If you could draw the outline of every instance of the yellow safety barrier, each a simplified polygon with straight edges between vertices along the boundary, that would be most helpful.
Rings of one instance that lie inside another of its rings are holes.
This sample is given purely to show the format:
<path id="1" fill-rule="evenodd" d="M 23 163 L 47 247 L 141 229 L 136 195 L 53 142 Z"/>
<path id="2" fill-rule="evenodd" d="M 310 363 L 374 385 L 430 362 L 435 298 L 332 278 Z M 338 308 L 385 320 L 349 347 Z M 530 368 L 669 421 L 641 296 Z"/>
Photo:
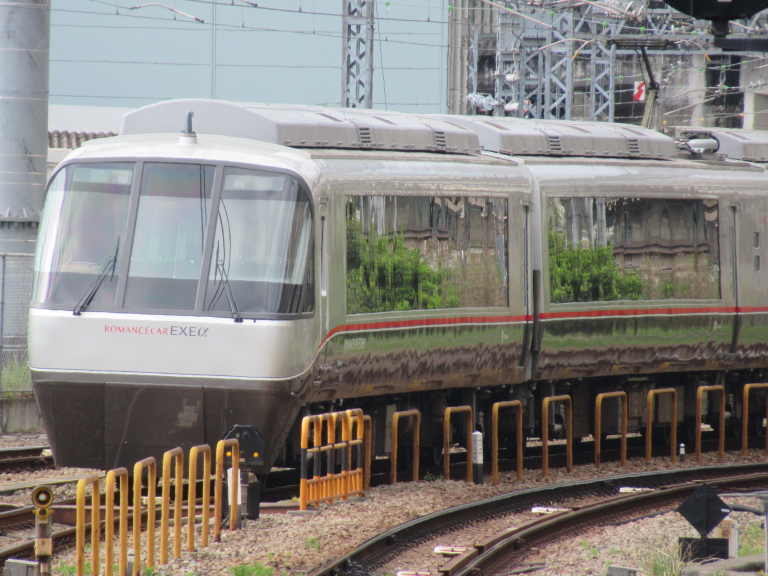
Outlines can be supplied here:
<path id="1" fill-rule="evenodd" d="M 492 407 L 492 485 L 498 485 L 499 480 L 498 473 L 498 453 L 499 449 L 498 434 L 498 429 L 499 409 L 511 407 L 516 409 L 517 431 L 517 480 L 522 482 L 523 478 L 523 411 L 521 401 L 517 400 L 495 402 Z"/>
<path id="2" fill-rule="evenodd" d="M 366 458 L 364 441 L 365 427 L 364 415 L 359 408 L 345 411 L 303 417 L 301 432 L 301 469 L 300 492 L 300 510 L 306 510 L 309 504 L 317 505 L 322 502 L 332 502 L 335 498 L 347 499 L 349 495 L 363 494 L 364 476 L 363 464 Z M 351 471 L 351 449 L 354 445 L 358 447 L 358 469 Z M 341 472 L 335 474 L 335 455 L 338 450 L 342 453 Z M 338 444 L 335 439 L 337 422 L 341 421 L 343 439 Z M 321 477 L 321 454 L 327 454 L 326 475 Z M 357 438 L 353 440 L 351 436 L 351 421 L 354 417 L 357 421 Z M 313 478 L 308 478 L 308 456 L 313 454 Z M 314 447 L 309 449 L 309 438 L 310 424 L 314 434 Z M 326 444 L 322 440 L 324 424 L 326 424 Z"/>
<path id="3" fill-rule="evenodd" d="M 155 457 L 150 457 L 137 462 L 134 466 L 133 538 L 134 558 L 133 575 L 139 574 L 141 563 L 141 540 L 143 472 L 146 467 L 148 471 L 147 491 L 148 495 L 147 516 L 147 553 L 146 568 L 151 571 L 154 567 L 156 508 L 156 487 L 157 483 L 156 462 Z"/>
<path id="4" fill-rule="evenodd" d="M 397 481 L 398 434 L 400 418 L 415 418 L 415 426 L 413 434 L 413 482 L 419 482 L 419 464 L 421 413 L 416 409 L 412 410 L 395 412 L 392 418 L 391 445 L 391 460 L 390 483 L 395 485 Z"/>
<path id="5" fill-rule="evenodd" d="M 554 402 L 566 402 L 566 455 L 567 471 L 570 473 L 573 467 L 572 442 L 571 434 L 572 428 L 572 401 L 570 396 L 564 395 L 544 398 L 542 412 L 542 473 L 543 477 L 548 477 L 549 459 L 549 405 Z"/>
<path id="6" fill-rule="evenodd" d="M 223 504 L 222 499 L 222 488 L 225 472 L 225 456 L 231 457 L 232 465 L 232 480 L 230 484 L 230 530 L 236 530 L 239 513 L 239 441 L 235 438 L 218 441 L 216 455 L 216 467 L 214 509 L 214 542 L 221 542 L 221 528 Z M 225 453 L 226 448 L 230 448 L 229 452 Z"/>
<path id="7" fill-rule="evenodd" d="M 175 481 L 174 516 L 174 540 L 173 558 L 181 558 L 181 549 L 183 485 L 183 468 L 184 458 L 182 449 L 178 447 L 164 453 L 163 460 L 162 492 L 160 547 L 160 564 L 166 564 L 168 560 L 168 540 L 170 509 L 171 483 L 171 464 L 175 461 Z"/>
<path id="8" fill-rule="evenodd" d="M 468 413 L 467 438 L 467 465 L 466 482 L 473 482 L 473 449 L 472 434 L 474 426 L 473 411 L 470 406 L 461 406 L 457 407 L 446 407 L 444 414 L 444 439 L 443 443 L 444 463 L 444 477 L 447 481 L 450 477 L 450 443 L 451 439 L 450 422 L 451 414 L 456 413 Z"/>
<path id="9" fill-rule="evenodd" d="M 362 409 L 351 409 L 346 411 L 347 415 L 350 420 L 350 434 L 349 447 L 347 453 L 349 473 L 348 474 L 348 484 L 347 495 L 343 497 L 345 499 L 350 495 L 362 495 L 364 490 L 365 479 L 365 462 L 367 461 L 366 454 L 370 454 L 370 450 L 366 452 L 365 435 L 365 418 Z M 357 447 L 357 468 L 352 470 L 352 451 L 353 447 Z M 352 423 L 356 423 L 357 437 L 353 439 L 352 430 Z"/>
<path id="10" fill-rule="evenodd" d="M 696 415 L 696 458 L 697 462 L 701 462 L 701 440 L 702 424 L 701 419 L 702 413 L 702 409 L 701 405 L 704 392 L 713 391 L 720 391 L 719 435 L 719 460 L 723 461 L 725 453 L 725 413 L 726 395 L 724 385 L 710 385 L 708 386 L 700 386 L 697 390 Z"/>
<path id="11" fill-rule="evenodd" d="M 92 574 L 100 574 L 100 558 L 99 549 L 101 524 L 100 519 L 101 492 L 99 486 L 100 478 L 99 474 L 91 474 L 79 480 L 77 485 L 76 506 L 76 576 L 85 576 L 85 539 L 86 517 L 86 487 L 91 486 L 91 556 Z"/>
<path id="12" fill-rule="evenodd" d="M 625 467 L 627 463 L 627 444 L 628 422 L 628 405 L 626 392 L 622 391 L 611 392 L 598 394 L 596 398 L 595 417 L 595 468 L 600 469 L 602 426 L 602 404 L 604 399 L 609 398 L 621 398 L 622 410 L 621 466 Z"/>
<path id="13" fill-rule="evenodd" d="M 742 417 L 742 455 L 747 457 L 748 451 L 748 428 L 749 406 L 749 392 L 758 389 L 768 389 L 768 383 L 751 383 L 745 385 L 743 390 Z M 768 393 L 766 396 L 766 422 L 768 422 Z M 768 456 L 768 433 L 766 433 L 766 453 Z"/>
<path id="14" fill-rule="evenodd" d="M 653 406 L 655 396 L 665 394 L 672 395 L 672 411 L 671 434 L 671 462 L 676 464 L 677 432 L 677 417 L 678 413 L 677 406 L 677 392 L 675 388 L 651 389 L 647 395 L 646 424 L 646 462 L 650 462 L 652 458 L 652 442 Z"/>
<path id="15" fill-rule="evenodd" d="M 105 504 L 105 576 L 113 576 L 114 570 L 114 505 L 115 485 L 118 478 L 120 482 L 119 529 L 119 557 L 118 572 L 119 576 L 125 576 L 127 572 L 128 528 L 129 504 L 129 474 L 127 468 L 119 468 L 108 472 L 106 477 Z"/>
<path id="16" fill-rule="evenodd" d="M 134 576 L 145 569 L 151 571 L 155 568 L 157 483 L 157 469 L 155 458 L 147 458 L 135 464 L 133 475 L 133 547 L 135 555 L 132 573 Z M 181 557 L 184 495 L 184 455 L 181 447 L 166 451 L 163 458 L 159 564 L 167 564 L 169 554 L 168 542 L 171 514 L 171 492 L 175 492 L 173 504 L 174 537 L 173 558 Z M 120 576 L 126 576 L 128 567 L 129 489 L 129 472 L 124 467 L 107 472 L 105 485 L 105 576 L 113 576 L 115 567 L 115 495 L 117 482 L 120 482 L 118 567 Z M 98 576 L 100 568 L 99 559 L 101 530 L 100 515 L 101 493 L 99 489 L 99 475 L 95 474 L 79 480 L 77 490 L 76 559 L 78 576 L 85 575 L 85 546 L 87 522 L 86 489 L 91 485 L 91 555 L 92 573 Z M 190 452 L 188 511 L 188 551 L 195 551 L 195 542 L 197 481 L 199 454 L 203 452 L 202 538 L 201 543 L 204 548 L 209 545 L 209 525 L 211 510 L 211 469 L 212 451 L 208 445 L 194 446 Z M 225 457 L 233 456 L 233 479 L 230 495 L 234 503 L 230 517 L 230 528 L 236 529 L 239 510 L 239 442 L 235 439 L 218 442 L 217 450 L 214 523 L 216 541 L 220 541 Z M 147 475 L 146 522 L 146 561 L 142 562 L 141 538 L 142 524 L 144 478 L 145 470 Z M 363 472 L 359 469 L 356 482 L 362 485 Z M 360 418 L 361 435 L 365 423 Z"/>
<path id="17" fill-rule="evenodd" d="M 197 479 L 198 455 L 202 452 L 204 456 L 203 472 L 202 514 L 202 523 L 201 546 L 207 548 L 209 537 L 210 499 L 211 448 L 207 445 L 201 445 L 191 448 L 189 458 L 188 534 L 187 541 L 187 550 L 191 552 L 195 550 L 196 489 Z"/>
<path id="18" fill-rule="evenodd" d="M 363 466 L 362 489 L 365 491 L 370 489 L 371 465 L 371 444 L 372 420 L 369 415 L 363 415 Z M 355 426 L 359 424 L 359 419 L 355 417 L 351 419 L 352 429 L 352 436 L 355 436 Z M 357 434 L 357 438 L 360 438 L 360 432 L 358 427 Z"/>

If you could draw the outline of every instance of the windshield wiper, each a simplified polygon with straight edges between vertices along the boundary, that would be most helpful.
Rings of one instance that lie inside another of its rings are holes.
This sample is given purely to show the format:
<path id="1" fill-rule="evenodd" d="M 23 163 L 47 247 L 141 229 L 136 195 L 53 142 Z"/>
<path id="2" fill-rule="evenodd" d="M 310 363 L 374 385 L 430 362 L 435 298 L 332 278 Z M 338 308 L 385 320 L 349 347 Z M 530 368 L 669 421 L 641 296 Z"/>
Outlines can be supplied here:
<path id="1" fill-rule="evenodd" d="M 221 275 L 222 282 L 224 286 L 224 290 L 235 322 L 243 322 L 243 318 L 240 314 L 232 292 L 228 277 L 224 268 L 223 261 L 217 259 L 216 269 Z"/>
<path id="2" fill-rule="evenodd" d="M 107 275 L 111 274 L 110 281 L 113 279 L 115 270 L 119 246 L 119 237 L 117 243 L 115 250 L 106 261 L 98 275 L 91 283 L 73 310 L 73 315 L 79 316 L 84 308 L 90 304 L 101 286 Z"/>

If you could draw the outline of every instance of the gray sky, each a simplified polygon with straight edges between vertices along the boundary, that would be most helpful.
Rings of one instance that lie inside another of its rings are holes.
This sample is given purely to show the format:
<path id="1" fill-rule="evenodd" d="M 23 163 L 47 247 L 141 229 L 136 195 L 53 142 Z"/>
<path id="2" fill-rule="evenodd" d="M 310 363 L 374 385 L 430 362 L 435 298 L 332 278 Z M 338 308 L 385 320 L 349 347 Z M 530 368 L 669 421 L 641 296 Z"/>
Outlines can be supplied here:
<path id="1" fill-rule="evenodd" d="M 204 24 L 157 5 L 131 10 L 143 0 L 51 0 L 50 104 L 136 107 L 171 98 L 210 98 L 212 79 L 213 12 L 215 5 L 216 97 L 223 100 L 340 106 L 341 92 L 341 0 L 256 0 L 258 9 L 238 0 L 160 0 L 162 4 L 203 20 Z M 449 0 L 377 0 L 376 9 L 373 98 L 374 108 L 431 113 L 445 111 L 446 41 Z"/>

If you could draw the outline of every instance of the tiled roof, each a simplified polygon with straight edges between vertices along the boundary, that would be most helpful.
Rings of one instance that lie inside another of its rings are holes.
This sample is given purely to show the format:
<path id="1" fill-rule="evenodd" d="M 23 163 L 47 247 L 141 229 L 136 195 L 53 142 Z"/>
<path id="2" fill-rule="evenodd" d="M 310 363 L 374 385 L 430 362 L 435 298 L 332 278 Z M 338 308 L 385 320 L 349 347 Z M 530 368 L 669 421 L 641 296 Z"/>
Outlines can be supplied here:
<path id="1" fill-rule="evenodd" d="M 101 132 L 97 133 L 93 132 L 73 132 L 56 130 L 48 132 L 48 148 L 55 148 L 76 149 L 86 141 L 94 139 L 117 136 L 115 132 Z"/>

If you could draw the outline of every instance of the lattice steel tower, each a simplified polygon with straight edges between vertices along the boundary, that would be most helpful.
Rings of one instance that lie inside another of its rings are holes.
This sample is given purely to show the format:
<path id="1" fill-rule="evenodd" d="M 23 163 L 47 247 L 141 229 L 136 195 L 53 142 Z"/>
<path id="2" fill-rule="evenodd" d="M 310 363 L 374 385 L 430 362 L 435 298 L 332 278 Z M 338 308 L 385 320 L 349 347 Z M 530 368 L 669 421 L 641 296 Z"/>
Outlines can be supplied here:
<path id="1" fill-rule="evenodd" d="M 374 0 L 343 0 L 342 7 L 342 31 L 343 35 L 342 54 L 342 81 L 341 106 L 353 108 L 372 108 L 373 52 L 373 39 L 374 23 L 373 16 Z"/>

